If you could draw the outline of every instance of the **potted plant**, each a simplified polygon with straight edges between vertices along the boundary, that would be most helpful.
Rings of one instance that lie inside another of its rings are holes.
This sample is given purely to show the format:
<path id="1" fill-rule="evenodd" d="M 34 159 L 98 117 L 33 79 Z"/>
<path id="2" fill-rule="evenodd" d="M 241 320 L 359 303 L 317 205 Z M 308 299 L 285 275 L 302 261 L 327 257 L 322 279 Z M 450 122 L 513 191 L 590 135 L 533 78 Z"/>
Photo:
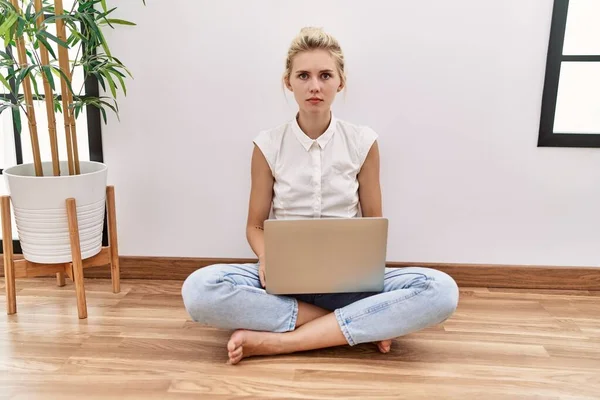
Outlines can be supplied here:
<path id="1" fill-rule="evenodd" d="M 26 116 L 33 155 L 33 163 L 18 165 L 3 170 L 13 206 L 19 239 L 25 260 L 37 263 L 51 264 L 70 262 L 72 257 L 65 201 L 70 197 L 76 200 L 81 253 L 81 258 L 86 259 L 99 253 L 101 249 L 106 197 L 107 166 L 99 162 L 80 161 L 75 121 L 85 107 L 98 107 L 106 124 L 108 110 L 118 114 L 117 96 L 120 91 L 126 94 L 125 78 L 132 76 L 122 62 L 112 54 L 102 32 L 118 25 L 135 25 L 130 22 L 110 17 L 116 8 L 109 9 L 105 0 L 74 0 L 69 10 L 63 10 L 63 0 L 0 0 L 0 37 L 6 50 L 0 52 L 0 82 L 10 94 L 11 100 L 0 102 L 0 112 L 12 112 L 17 131 L 22 129 L 20 118 L 21 112 Z M 44 101 L 47 119 L 51 150 L 49 155 L 41 155 L 38 134 L 34 101 Z M 82 95 L 83 88 L 72 87 L 72 78 L 77 71 L 82 73 L 83 79 L 97 79 L 105 92 L 99 96 Z M 67 158 L 60 161 L 57 131 L 58 114 L 63 114 Z M 69 61 L 69 50 L 77 55 Z M 42 162 L 43 156 L 51 161 Z"/>

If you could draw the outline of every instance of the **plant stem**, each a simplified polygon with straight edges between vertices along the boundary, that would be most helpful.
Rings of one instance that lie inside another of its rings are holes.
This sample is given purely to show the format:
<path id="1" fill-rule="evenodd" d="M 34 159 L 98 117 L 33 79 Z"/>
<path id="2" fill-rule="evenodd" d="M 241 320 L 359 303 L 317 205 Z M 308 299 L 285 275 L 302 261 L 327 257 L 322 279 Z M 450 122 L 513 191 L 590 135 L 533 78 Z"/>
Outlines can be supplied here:
<path id="1" fill-rule="evenodd" d="M 82 47 L 82 43 L 80 43 L 75 57 L 74 60 L 71 70 L 70 75 L 72 77 L 74 73 L 74 70 L 77 64 L 77 60 Z"/>
<path id="2" fill-rule="evenodd" d="M 30 108 L 31 114 L 27 113 L 30 131 L 32 149 L 36 176 L 42 176 L 43 174 L 37 130 L 37 126 L 35 118 L 35 112 L 33 106 L 33 102 L 30 78 L 26 73 L 23 78 L 23 85 L 25 96 L 25 101 L 28 108 Z M 19 61 L 22 66 L 27 66 L 27 58 L 24 37 L 22 34 L 15 38 Z M 11 0 L 11 3 L 18 13 L 21 13 L 21 9 L 17 0 Z"/>
<path id="3" fill-rule="evenodd" d="M 35 59 L 39 67 L 40 65 L 41 67 L 42 63 L 37 52 L 33 46 L 33 44 L 31 44 L 31 49 Z"/>

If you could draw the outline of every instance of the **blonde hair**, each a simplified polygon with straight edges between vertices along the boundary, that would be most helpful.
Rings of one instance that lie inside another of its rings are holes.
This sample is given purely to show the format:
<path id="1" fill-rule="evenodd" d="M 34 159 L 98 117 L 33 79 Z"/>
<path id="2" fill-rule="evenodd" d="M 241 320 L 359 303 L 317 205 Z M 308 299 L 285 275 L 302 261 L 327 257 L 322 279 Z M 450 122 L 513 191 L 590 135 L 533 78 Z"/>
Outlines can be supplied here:
<path id="1" fill-rule="evenodd" d="M 325 32 L 322 28 L 310 27 L 303 27 L 300 32 L 293 40 L 288 51 L 285 66 L 285 71 L 283 76 L 284 82 L 290 78 L 292 65 L 295 56 L 302 52 L 320 49 L 327 50 L 331 55 L 336 63 L 337 69 L 340 76 L 342 88 L 346 86 L 345 59 L 338 41 L 331 35 Z"/>

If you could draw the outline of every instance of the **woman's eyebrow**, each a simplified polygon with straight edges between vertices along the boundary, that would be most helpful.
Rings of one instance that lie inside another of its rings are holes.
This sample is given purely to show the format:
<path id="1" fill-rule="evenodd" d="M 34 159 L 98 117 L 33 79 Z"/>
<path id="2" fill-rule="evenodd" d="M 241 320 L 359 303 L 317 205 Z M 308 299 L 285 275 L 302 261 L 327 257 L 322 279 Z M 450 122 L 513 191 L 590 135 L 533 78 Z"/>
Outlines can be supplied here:
<path id="1" fill-rule="evenodd" d="M 321 70 L 320 73 L 326 72 L 330 73 L 333 73 L 333 70 L 329 69 L 324 69 L 326 70 Z M 301 70 L 296 71 L 297 74 L 305 73 L 309 73 L 309 71 Z"/>

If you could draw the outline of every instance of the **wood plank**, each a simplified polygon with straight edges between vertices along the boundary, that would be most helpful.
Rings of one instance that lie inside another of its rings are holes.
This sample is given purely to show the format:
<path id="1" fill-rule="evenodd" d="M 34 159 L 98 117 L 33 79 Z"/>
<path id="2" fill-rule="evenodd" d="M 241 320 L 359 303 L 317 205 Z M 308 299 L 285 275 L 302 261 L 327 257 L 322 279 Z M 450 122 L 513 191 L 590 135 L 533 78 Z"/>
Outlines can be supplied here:
<path id="1" fill-rule="evenodd" d="M 83 267 L 84 269 L 92 267 L 97 267 L 99 268 L 108 266 L 110 262 L 110 248 L 106 247 L 103 247 L 98 254 L 92 257 L 86 258 L 88 259 L 83 260 Z"/>
<path id="2" fill-rule="evenodd" d="M 70 241 L 71 247 L 73 280 L 75 285 L 79 319 L 83 319 L 87 318 L 87 306 L 84 281 L 83 268 L 83 263 L 81 253 L 80 239 L 77 215 L 76 202 L 75 198 L 68 198 L 66 202 Z"/>
<path id="3" fill-rule="evenodd" d="M 117 294 L 120 290 L 120 264 L 118 246 L 117 219 L 116 216 L 115 195 L 114 186 L 108 185 L 106 189 L 107 224 L 108 228 L 109 244 L 110 256 L 111 276 L 113 287 L 113 292 Z"/>
<path id="4" fill-rule="evenodd" d="M 395 339 L 390 353 L 381 355 L 371 343 L 353 347 L 345 346 L 280 356 L 251 358 L 234 367 L 226 364 L 227 353 L 225 347 L 231 332 L 200 325 L 189 320 L 180 299 L 181 281 L 129 280 L 122 282 L 121 293 L 113 294 L 110 279 L 88 280 L 87 295 L 89 315 L 87 320 L 79 320 L 73 284 L 60 289 L 52 278 L 17 280 L 18 315 L 0 314 L 0 394 L 8 399 L 144 398 L 149 399 L 233 398 L 308 399 L 449 399 L 595 399 L 600 397 L 600 311 L 595 293 L 565 291 L 461 288 L 461 299 L 456 313 L 443 324 Z M 0 296 L 0 307 L 5 306 L 4 296 Z"/>
<path id="5" fill-rule="evenodd" d="M 44 277 L 53 275 L 57 273 L 65 272 L 71 280 L 73 280 L 72 271 L 72 263 L 42 264 L 29 261 L 22 258 L 20 258 L 14 261 L 14 265 L 16 278 Z M 83 268 L 98 267 L 106 268 L 110 261 L 110 249 L 104 246 L 98 254 L 83 261 Z"/>
<path id="6" fill-rule="evenodd" d="M 62 263 L 50 265 L 40 264 L 34 263 L 27 260 L 22 259 L 14 261 L 15 269 L 15 274 L 17 278 L 24 278 L 41 277 L 54 275 L 60 272 L 65 272 L 65 268 L 70 264 L 66 263 Z"/>
<path id="7" fill-rule="evenodd" d="M 6 240 L 2 242 L 3 260 L 3 266 L 2 271 L 5 277 L 6 289 L 5 288 L 6 298 L 6 310 L 8 314 L 14 314 L 17 312 L 16 301 L 16 291 L 15 282 L 16 274 L 14 264 L 15 259 L 14 254 L 13 244 L 11 240 Z M 8 196 L 0 196 L 0 220 L 2 228 L 2 237 L 7 238 L 12 238 L 10 199 Z"/>

